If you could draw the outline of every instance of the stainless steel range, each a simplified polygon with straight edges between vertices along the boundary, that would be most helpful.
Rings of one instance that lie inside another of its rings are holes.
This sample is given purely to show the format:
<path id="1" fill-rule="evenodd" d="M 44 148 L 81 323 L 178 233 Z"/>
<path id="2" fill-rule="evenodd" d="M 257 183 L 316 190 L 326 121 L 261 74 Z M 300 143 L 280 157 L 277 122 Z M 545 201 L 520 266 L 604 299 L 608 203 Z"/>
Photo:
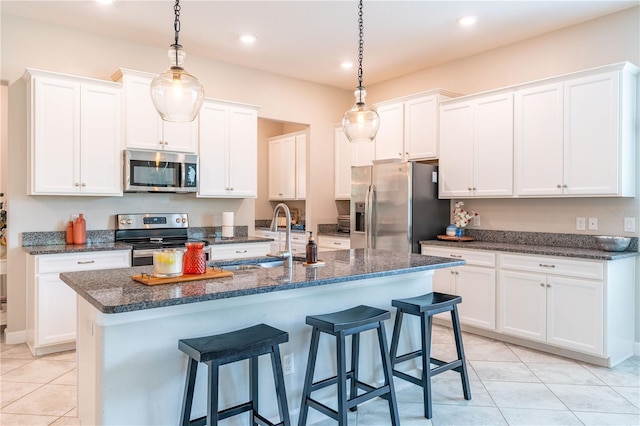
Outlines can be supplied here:
<path id="1" fill-rule="evenodd" d="M 189 239 L 188 234 L 189 222 L 187 213 L 156 213 L 152 214 L 120 214 L 116 215 L 117 226 L 115 236 L 116 241 L 133 245 L 132 256 L 132 266 L 153 265 L 153 252 L 162 249 L 177 249 L 186 250 L 185 242 L 203 242 L 208 245 L 205 240 Z"/>

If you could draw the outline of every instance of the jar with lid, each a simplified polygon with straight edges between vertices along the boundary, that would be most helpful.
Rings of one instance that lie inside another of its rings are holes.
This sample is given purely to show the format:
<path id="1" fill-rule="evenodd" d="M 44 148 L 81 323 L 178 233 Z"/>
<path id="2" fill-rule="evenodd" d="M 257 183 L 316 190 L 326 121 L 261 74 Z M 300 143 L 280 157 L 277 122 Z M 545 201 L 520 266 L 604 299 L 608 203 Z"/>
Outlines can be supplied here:
<path id="1" fill-rule="evenodd" d="M 183 274 L 202 274 L 206 272 L 206 254 L 203 249 L 205 242 L 187 242 L 185 245 L 187 249 L 184 254 L 183 263 Z"/>

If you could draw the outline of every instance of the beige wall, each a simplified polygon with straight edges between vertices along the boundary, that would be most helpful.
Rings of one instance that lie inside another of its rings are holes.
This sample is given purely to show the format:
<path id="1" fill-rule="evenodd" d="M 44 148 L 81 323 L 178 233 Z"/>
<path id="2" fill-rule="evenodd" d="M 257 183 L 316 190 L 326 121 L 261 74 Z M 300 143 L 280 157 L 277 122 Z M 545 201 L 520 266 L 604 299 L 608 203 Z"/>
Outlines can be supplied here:
<path id="1" fill-rule="evenodd" d="M 11 215 L 9 282 L 9 332 L 24 330 L 24 259 L 19 248 L 19 233 L 27 231 L 61 230 L 65 219 L 82 210 L 87 216 L 89 229 L 114 228 L 110 218 L 115 213 L 155 209 L 188 211 L 196 225 L 210 225 L 225 210 L 235 210 L 237 223 L 252 226 L 254 209 L 267 210 L 266 205 L 255 206 L 257 201 L 198 200 L 179 196 L 158 198 L 150 195 L 129 194 L 121 198 L 28 197 L 25 191 L 26 138 L 23 111 L 25 106 L 17 79 L 22 75 L 25 66 L 106 79 L 119 67 L 158 72 L 166 67 L 164 50 L 16 18 L 2 16 L 2 78 L 11 82 L 9 139 Z M 463 93 L 471 93 L 626 60 L 640 65 L 639 24 L 640 7 L 622 12 L 559 31 L 418 72 L 377 85 L 368 85 L 369 102 L 376 102 L 438 87 Z M 351 91 L 344 91 L 190 56 L 186 67 L 203 81 L 208 96 L 260 105 L 259 116 L 263 118 L 310 125 L 306 219 L 308 224 L 335 223 L 336 209 L 333 199 L 333 185 L 326 182 L 327 170 L 333 170 L 333 126 L 352 102 Z M 466 201 L 466 206 L 481 213 L 482 228 L 564 232 L 575 232 L 575 216 L 598 216 L 600 228 L 599 233 L 618 233 L 618 212 L 635 216 L 640 224 L 639 204 L 637 199 L 605 199 L 533 200 L 482 200 Z"/>

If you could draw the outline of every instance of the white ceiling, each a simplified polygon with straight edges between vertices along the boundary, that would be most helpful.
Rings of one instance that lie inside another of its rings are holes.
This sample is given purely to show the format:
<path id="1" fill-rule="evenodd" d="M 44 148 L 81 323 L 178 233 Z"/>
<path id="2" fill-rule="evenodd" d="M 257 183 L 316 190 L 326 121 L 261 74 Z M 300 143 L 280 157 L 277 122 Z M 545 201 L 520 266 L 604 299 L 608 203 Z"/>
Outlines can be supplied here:
<path id="1" fill-rule="evenodd" d="M 638 5 L 640 0 L 535 1 L 397 1 L 365 0 L 364 5 L 364 85 L 375 83 L 511 43 Z M 357 0 L 293 1 L 222 1 L 182 0 L 180 41 L 188 55 L 194 55 L 347 89 L 357 86 L 357 70 L 342 70 L 339 65 L 343 60 L 351 60 L 357 65 L 358 28 Z M 0 13 L 39 20 L 114 37 L 167 48 L 173 41 L 173 1 L 133 1 L 117 0 L 107 7 L 92 0 L 60 1 L 1 0 Z M 479 22 L 472 28 L 460 28 L 455 19 L 465 15 L 476 15 Z M 238 35 L 249 31 L 259 37 L 255 45 L 247 47 L 238 41 Z M 188 57 L 184 68 L 189 70 Z"/>

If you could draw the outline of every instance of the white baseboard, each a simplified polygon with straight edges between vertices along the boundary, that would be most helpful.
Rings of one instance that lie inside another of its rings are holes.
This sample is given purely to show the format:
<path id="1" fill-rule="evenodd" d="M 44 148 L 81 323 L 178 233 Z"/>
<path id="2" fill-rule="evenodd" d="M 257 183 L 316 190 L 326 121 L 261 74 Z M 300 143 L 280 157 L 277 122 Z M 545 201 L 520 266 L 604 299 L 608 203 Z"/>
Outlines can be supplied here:
<path id="1" fill-rule="evenodd" d="M 5 343 L 8 344 L 16 344 L 25 343 L 27 335 L 26 330 L 22 330 L 10 332 L 6 329 L 4 330 L 5 338 Z"/>

